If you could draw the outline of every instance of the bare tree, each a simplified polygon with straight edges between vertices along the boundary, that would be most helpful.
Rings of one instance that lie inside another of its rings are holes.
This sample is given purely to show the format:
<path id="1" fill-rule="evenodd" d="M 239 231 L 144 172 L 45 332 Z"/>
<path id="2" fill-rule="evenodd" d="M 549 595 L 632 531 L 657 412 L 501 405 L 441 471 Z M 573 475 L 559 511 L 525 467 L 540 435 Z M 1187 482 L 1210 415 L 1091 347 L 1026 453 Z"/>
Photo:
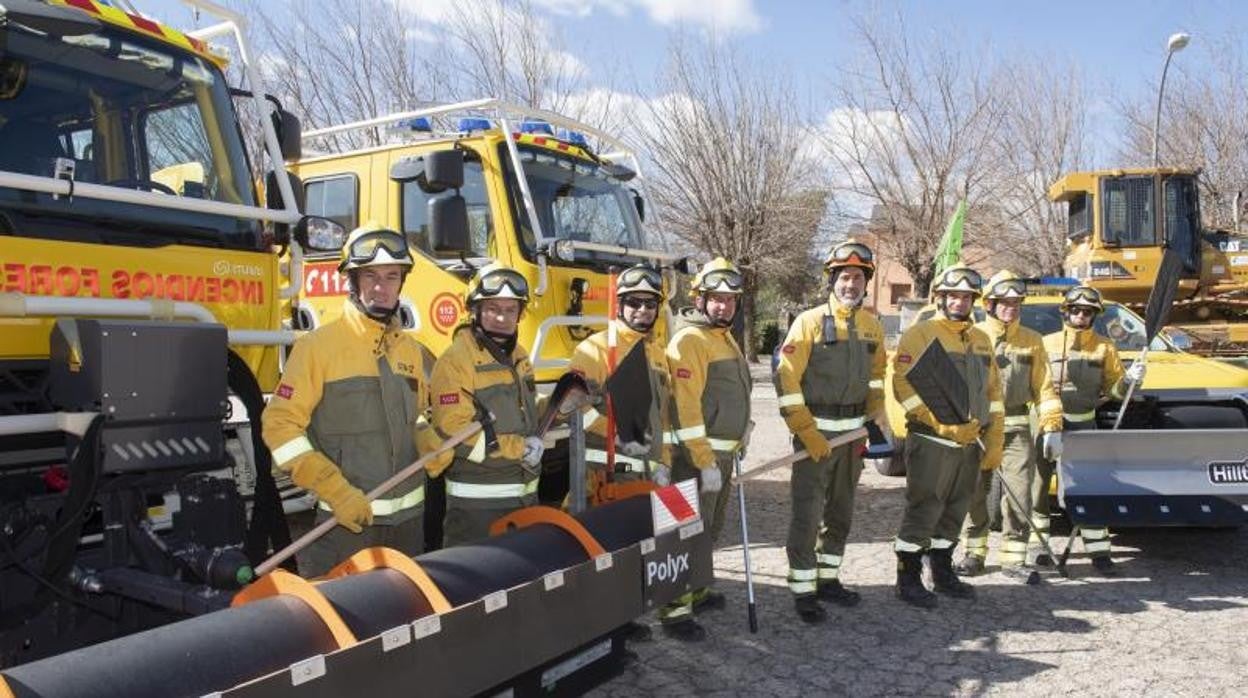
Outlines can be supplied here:
<path id="1" fill-rule="evenodd" d="M 912 41 L 900 19 L 892 26 L 860 20 L 855 23 L 863 55 L 856 64 L 842 67 L 833 79 L 833 94 L 841 106 L 829 116 L 823 131 L 823 146 L 831 161 L 839 213 L 845 223 L 864 222 L 886 253 L 896 259 L 914 278 L 916 295 L 926 295 L 932 276 L 932 261 L 940 238 L 960 198 L 968 200 L 967 239 L 972 240 L 982 205 L 992 203 L 1003 163 L 996 148 L 1004 115 L 999 86 L 982 58 L 958 49 L 959 44 L 943 35 L 923 41 Z"/>
<path id="2" fill-rule="evenodd" d="M 993 189 L 998 194 L 995 205 L 985 202 L 978 239 L 984 247 L 1009 259 L 1012 270 L 1022 273 L 1056 274 L 1061 272 L 1066 251 L 1066 206 L 1048 201 L 1047 188 L 1063 174 L 1084 168 L 1087 156 L 1087 112 L 1085 91 L 1075 66 L 1055 67 L 1039 59 L 1023 59 L 1004 68 L 1003 95 L 1004 118 L 997 134 L 997 150 L 1006 161 L 999 171 L 1001 179 Z"/>
<path id="3" fill-rule="evenodd" d="M 792 89 L 773 72 L 745 62 L 731 44 L 710 38 L 694 39 L 684 35 L 672 35 L 667 64 L 644 118 L 649 124 L 637 134 L 652 157 L 650 193 L 664 229 L 685 243 L 712 255 L 723 255 L 741 267 L 746 283 L 742 310 L 747 338 L 754 335 L 755 296 L 761 277 L 784 277 L 805 266 L 793 261 L 805 259 L 827 199 L 813 163 L 803 147 L 806 134 Z M 752 343 L 747 349 L 752 360 L 757 358 Z"/>
<path id="4" fill-rule="evenodd" d="M 1205 224 L 1213 226 L 1230 226 L 1235 218 L 1234 204 L 1237 193 L 1248 186 L 1248 87 L 1246 56 L 1241 37 L 1234 36 L 1194 46 L 1191 50 L 1206 54 L 1204 62 L 1184 61 L 1185 56 L 1176 58 L 1167 81 L 1163 105 L 1159 144 L 1160 161 L 1164 166 L 1201 168 L 1201 209 Z M 1119 105 L 1119 114 L 1127 126 L 1120 154 L 1124 165 L 1145 166 L 1151 164 L 1153 118 L 1157 95 L 1153 92 Z M 1188 70 L 1187 64 L 1201 65 L 1200 70 Z"/>

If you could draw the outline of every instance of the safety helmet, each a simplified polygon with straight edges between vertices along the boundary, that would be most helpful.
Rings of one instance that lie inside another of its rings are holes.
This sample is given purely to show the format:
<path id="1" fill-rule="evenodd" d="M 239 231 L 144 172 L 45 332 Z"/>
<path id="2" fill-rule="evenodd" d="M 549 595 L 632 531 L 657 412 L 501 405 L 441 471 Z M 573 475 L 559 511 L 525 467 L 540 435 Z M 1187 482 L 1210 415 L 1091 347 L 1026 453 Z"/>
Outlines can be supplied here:
<path id="1" fill-rule="evenodd" d="M 655 268 L 645 264 L 638 264 L 625 270 L 619 275 L 616 285 L 616 297 L 622 297 L 627 294 L 644 292 L 655 294 L 661 299 L 665 298 L 661 273 Z"/>
<path id="2" fill-rule="evenodd" d="M 1080 285 L 1070 289 L 1065 293 L 1061 309 L 1064 312 L 1075 306 L 1092 307 L 1097 314 L 1101 313 L 1104 309 L 1102 297 L 1100 293 L 1097 289 L 1087 286 Z"/>
<path id="3" fill-rule="evenodd" d="M 852 239 L 848 239 L 834 246 L 825 260 L 824 265 L 825 272 L 831 277 L 835 277 L 838 270 L 847 267 L 857 267 L 862 269 L 867 280 L 871 279 L 875 271 L 874 255 L 869 247 Z"/>
<path id="4" fill-rule="evenodd" d="M 952 292 L 968 292 L 976 295 L 980 295 L 983 285 L 982 276 L 972 268 L 962 264 L 958 264 L 943 271 L 938 277 L 932 287 L 933 293 Z"/>
<path id="5" fill-rule="evenodd" d="M 744 280 L 738 268 L 724 257 L 717 257 L 699 270 L 692 281 L 691 295 L 698 295 L 706 293 L 720 293 L 741 294 L 743 290 Z"/>
<path id="6" fill-rule="evenodd" d="M 984 295 L 985 300 L 1022 299 L 1026 294 L 1026 283 L 1015 273 L 1006 268 L 997 272 L 986 284 Z"/>
<path id="7" fill-rule="evenodd" d="M 468 284 L 465 297 L 466 303 L 469 307 L 482 300 L 497 298 L 502 299 L 516 299 L 526 306 L 530 299 L 529 285 L 524 276 L 515 270 L 500 263 L 493 262 L 479 269 Z"/>
<path id="8" fill-rule="evenodd" d="M 374 221 L 368 221 L 355 229 L 349 234 L 342 250 L 342 257 L 337 271 L 345 272 L 366 267 L 386 265 L 398 265 L 410 270 L 414 263 L 404 235 L 395 231 L 384 227 Z"/>

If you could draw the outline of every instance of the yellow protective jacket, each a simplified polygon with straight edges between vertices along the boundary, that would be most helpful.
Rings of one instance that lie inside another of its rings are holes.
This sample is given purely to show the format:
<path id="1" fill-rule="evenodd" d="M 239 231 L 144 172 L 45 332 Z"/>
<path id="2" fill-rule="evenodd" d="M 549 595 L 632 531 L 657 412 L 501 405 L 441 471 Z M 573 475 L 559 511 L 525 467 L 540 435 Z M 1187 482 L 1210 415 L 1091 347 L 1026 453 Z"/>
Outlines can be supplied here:
<path id="1" fill-rule="evenodd" d="M 883 329 L 877 317 L 870 310 L 842 306 L 831 296 L 826 304 L 805 311 L 796 318 L 778 352 L 779 361 L 774 376 L 780 410 L 790 431 L 796 435 L 814 426 L 826 435 L 859 427 L 868 418 L 883 414 L 885 373 L 887 368 Z"/>
<path id="2" fill-rule="evenodd" d="M 1050 374 L 1047 352 L 1041 335 L 1016 321 L 1007 325 L 995 317 L 990 316 L 975 326 L 987 334 L 993 345 L 996 362 L 1001 375 L 1003 400 L 1005 411 L 1004 425 L 1007 431 L 1021 431 L 1030 429 L 1029 413 L 1033 405 L 1038 413 L 1038 433 L 1059 432 L 1062 428 L 1062 402 L 1055 389 Z"/>
<path id="3" fill-rule="evenodd" d="M 1096 407 L 1105 395 L 1122 400 L 1126 391 L 1125 371 L 1114 344 L 1091 328 L 1078 330 L 1065 326 L 1063 330 L 1045 336 L 1043 340 L 1050 364 L 1051 376 L 1062 400 L 1065 418 L 1072 422 L 1090 422 L 1094 420 Z"/>
<path id="4" fill-rule="evenodd" d="M 957 322 L 942 317 L 917 323 L 901 335 L 894 359 L 893 387 L 895 396 L 906 414 L 908 433 L 949 442 L 946 426 L 939 422 L 917 393 L 906 375 L 932 341 L 939 341 L 968 387 L 969 417 L 979 420 L 984 450 L 981 466 L 986 469 L 998 467 L 1002 459 L 1004 411 L 1000 373 L 994 359 L 992 343 L 987 334 L 971 325 L 969 321 Z M 972 439 L 957 443 L 963 446 L 975 443 Z"/>
<path id="5" fill-rule="evenodd" d="M 276 391 L 262 414 L 262 435 L 273 456 L 274 465 L 289 472 L 302 467 L 308 459 L 328 460 L 358 489 L 367 492 L 439 444 L 426 419 L 429 395 L 425 380 L 431 364 L 429 350 L 403 332 L 396 319 L 386 326 L 368 317 L 348 300 L 341 317 L 303 336 L 295 343 Z M 418 515 L 424 495 L 424 474 L 418 473 L 373 503 L 374 524 L 399 523 Z"/>
<path id="6" fill-rule="evenodd" d="M 686 325 L 674 335 L 667 348 L 667 356 L 673 381 L 675 435 L 688 454 L 691 463 L 700 470 L 716 466 L 715 452 L 735 453 L 739 448 L 749 422 L 752 380 L 743 354 L 728 328 L 715 327 L 699 312 L 681 314 Z"/>
<path id="7" fill-rule="evenodd" d="M 526 436 L 535 435 L 539 419 L 534 374 L 526 350 L 517 344 L 509 356 L 494 356 L 470 325 L 462 325 L 454 331 L 452 343 L 435 364 L 430 388 L 434 427 L 443 440 L 477 419 L 482 410 L 487 410 L 495 418 L 492 427 L 498 446 L 488 453 L 485 433 L 480 432 L 458 445 L 445 475 L 448 498 L 463 508 L 498 508 L 522 506 L 522 499 L 536 493 L 539 472 L 526 470 L 521 464 Z M 430 468 L 430 475 L 438 476 L 447 465 L 445 461 Z"/>
<path id="8" fill-rule="evenodd" d="M 651 449 L 646 459 L 652 462 L 648 465 L 640 460 L 616 454 L 616 468 L 642 474 L 659 463 L 670 465 L 674 435 L 671 431 L 670 401 L 671 397 L 671 382 L 666 354 L 663 346 L 653 333 L 641 334 L 617 319 L 611 321 L 617 332 L 616 360 L 621 361 L 638 341 L 645 341 L 644 349 L 649 369 L 652 398 L 649 417 Z M 605 464 L 607 408 L 600 392 L 608 377 L 608 330 L 603 330 L 583 340 L 575 349 L 568 369 L 582 376 L 592 392 L 598 396 L 594 404 L 585 410 L 584 419 L 586 434 L 586 460 L 591 464 Z"/>

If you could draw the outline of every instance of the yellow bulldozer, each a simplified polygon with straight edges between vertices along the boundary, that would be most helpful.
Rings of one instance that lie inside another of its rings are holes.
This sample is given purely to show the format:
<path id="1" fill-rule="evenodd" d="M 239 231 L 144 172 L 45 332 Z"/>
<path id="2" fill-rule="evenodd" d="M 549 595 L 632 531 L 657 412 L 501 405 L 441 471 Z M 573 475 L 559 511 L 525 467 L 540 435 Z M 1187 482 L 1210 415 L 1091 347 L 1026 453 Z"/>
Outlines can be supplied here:
<path id="1" fill-rule="evenodd" d="M 1192 352 L 1220 358 L 1248 359 L 1248 237 L 1240 232 L 1207 228 L 1202 224 L 1199 189 L 1199 170 L 1163 167 L 1105 170 L 1065 174 L 1048 189 L 1049 200 L 1068 204 L 1066 275 L 1098 288 L 1106 297 L 1138 310 L 1142 309 L 1154 284 L 1164 250 L 1173 249 L 1183 260 L 1182 280 L 1170 315 L 1171 335 Z"/>

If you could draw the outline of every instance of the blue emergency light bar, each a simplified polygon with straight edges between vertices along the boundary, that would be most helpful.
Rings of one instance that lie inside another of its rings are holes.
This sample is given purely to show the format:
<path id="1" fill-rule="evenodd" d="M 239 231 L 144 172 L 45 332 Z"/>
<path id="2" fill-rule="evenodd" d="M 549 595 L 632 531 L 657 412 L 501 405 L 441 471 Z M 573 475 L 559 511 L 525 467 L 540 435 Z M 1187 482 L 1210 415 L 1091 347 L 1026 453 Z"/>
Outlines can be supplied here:
<path id="1" fill-rule="evenodd" d="M 588 142 L 583 133 L 562 128 L 559 129 L 556 137 L 560 140 L 573 145 L 579 146 L 583 148 L 588 148 Z"/>
<path id="2" fill-rule="evenodd" d="M 493 127 L 489 119 L 482 117 L 464 117 L 459 120 L 458 125 L 458 130 L 462 132 L 483 131 Z"/>
<path id="3" fill-rule="evenodd" d="M 520 133 L 529 134 L 538 134 L 554 136 L 554 132 L 550 124 L 544 121 L 536 120 L 525 120 L 520 123 L 519 128 Z"/>
<path id="4" fill-rule="evenodd" d="M 418 132 L 432 132 L 432 126 L 430 120 L 426 117 L 415 117 L 413 118 L 400 121 L 397 125 L 400 128 L 404 128 L 411 131 Z"/>

